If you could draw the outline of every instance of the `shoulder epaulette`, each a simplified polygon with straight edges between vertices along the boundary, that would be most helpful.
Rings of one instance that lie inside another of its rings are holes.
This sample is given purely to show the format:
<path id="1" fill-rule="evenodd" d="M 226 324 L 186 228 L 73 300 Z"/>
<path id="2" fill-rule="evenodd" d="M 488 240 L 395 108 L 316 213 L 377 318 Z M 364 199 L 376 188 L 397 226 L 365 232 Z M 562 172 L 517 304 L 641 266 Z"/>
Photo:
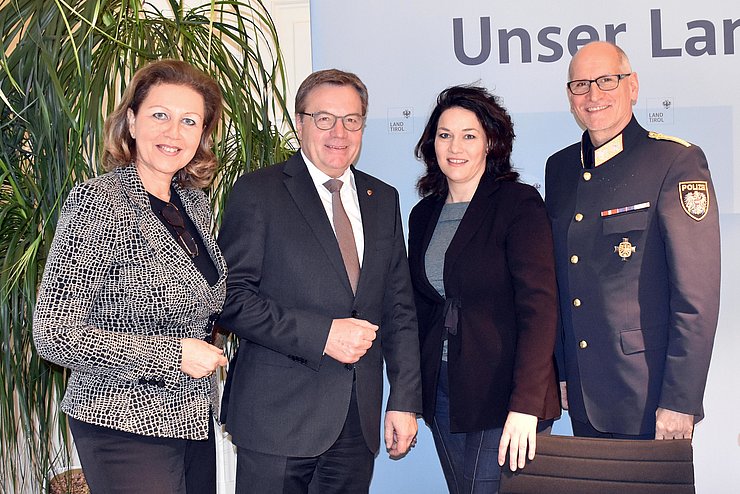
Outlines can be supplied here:
<path id="1" fill-rule="evenodd" d="M 660 140 L 665 140 L 675 142 L 682 145 L 686 147 L 691 147 L 692 145 L 691 143 L 683 139 L 677 137 L 671 136 L 656 132 L 650 131 L 648 133 L 648 137 L 653 139 Z"/>

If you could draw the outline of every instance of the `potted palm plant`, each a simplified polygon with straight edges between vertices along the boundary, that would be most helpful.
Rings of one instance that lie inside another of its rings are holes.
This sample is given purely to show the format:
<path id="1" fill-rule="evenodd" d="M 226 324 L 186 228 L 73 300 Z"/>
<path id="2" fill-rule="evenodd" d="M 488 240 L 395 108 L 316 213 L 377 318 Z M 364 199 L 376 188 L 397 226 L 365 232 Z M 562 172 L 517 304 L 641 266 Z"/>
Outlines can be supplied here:
<path id="1" fill-rule="evenodd" d="M 238 174 L 285 159 L 292 153 L 292 127 L 278 127 L 285 115 L 285 80 L 275 26 L 260 0 L 220 0 L 186 8 L 180 1 L 168 0 L 165 12 L 143 0 L 91 0 L 87 1 L 3 0 L 0 7 L 0 179 L 0 392 L 0 492 L 48 492 L 51 472 L 69 464 L 70 449 L 65 416 L 57 411 L 67 378 L 65 371 L 38 358 L 32 343 L 31 323 L 37 288 L 62 202 L 73 185 L 98 173 L 104 118 L 115 105 L 135 70 L 148 61 L 161 58 L 181 58 L 212 74 L 220 84 L 225 98 L 225 113 L 215 145 L 222 166 L 209 193 L 218 219 L 223 200 Z"/>

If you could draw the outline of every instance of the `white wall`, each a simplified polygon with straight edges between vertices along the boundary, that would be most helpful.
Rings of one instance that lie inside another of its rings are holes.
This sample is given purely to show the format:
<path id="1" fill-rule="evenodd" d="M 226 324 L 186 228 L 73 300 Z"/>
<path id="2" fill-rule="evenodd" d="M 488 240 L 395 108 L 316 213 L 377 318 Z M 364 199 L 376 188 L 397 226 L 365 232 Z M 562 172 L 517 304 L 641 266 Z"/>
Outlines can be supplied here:
<path id="1" fill-rule="evenodd" d="M 310 18 L 309 0 L 273 0 L 269 2 L 265 2 L 275 23 L 278 33 L 280 45 L 284 56 L 288 83 L 288 92 L 287 96 L 291 117 L 294 111 L 294 96 L 300 84 L 312 70 Z"/>

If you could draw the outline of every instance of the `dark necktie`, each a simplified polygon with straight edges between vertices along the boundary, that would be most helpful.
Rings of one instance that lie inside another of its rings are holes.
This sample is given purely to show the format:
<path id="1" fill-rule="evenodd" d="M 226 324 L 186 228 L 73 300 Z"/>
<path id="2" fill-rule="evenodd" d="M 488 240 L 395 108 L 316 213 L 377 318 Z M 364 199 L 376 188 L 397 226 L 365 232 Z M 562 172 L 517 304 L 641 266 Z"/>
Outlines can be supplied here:
<path id="1" fill-rule="evenodd" d="M 340 192 L 343 182 L 338 179 L 331 179 L 323 184 L 332 194 L 332 210 L 334 227 L 341 253 L 353 292 L 356 292 L 358 282 L 360 274 L 360 268 L 354 235 L 350 221 L 342 203 Z"/>

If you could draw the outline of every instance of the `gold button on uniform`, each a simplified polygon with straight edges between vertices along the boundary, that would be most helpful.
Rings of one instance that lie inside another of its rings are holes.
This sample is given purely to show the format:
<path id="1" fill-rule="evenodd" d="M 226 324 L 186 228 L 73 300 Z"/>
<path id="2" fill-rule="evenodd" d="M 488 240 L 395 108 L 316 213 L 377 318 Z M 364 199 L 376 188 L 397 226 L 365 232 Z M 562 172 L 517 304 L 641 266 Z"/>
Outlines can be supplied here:
<path id="1" fill-rule="evenodd" d="M 585 181 L 589 181 L 592 177 L 592 174 L 589 172 L 587 171 L 583 173 L 583 178 Z"/>
<path id="2" fill-rule="evenodd" d="M 574 298 L 572 304 L 573 302 L 573 306 L 578 307 L 582 306 L 581 305 L 581 302 L 579 298 Z"/>
<path id="3" fill-rule="evenodd" d="M 578 256 L 576 255 L 572 255 L 570 258 L 571 265 L 572 264 L 577 264 L 579 260 Z"/>
<path id="4" fill-rule="evenodd" d="M 579 213 L 578 212 L 575 216 L 575 221 L 578 222 L 582 221 L 583 217 L 583 214 Z"/>
<path id="5" fill-rule="evenodd" d="M 582 349 L 583 349 L 587 348 L 588 344 L 587 341 L 583 340 L 582 339 L 579 343 L 579 347 Z"/>

